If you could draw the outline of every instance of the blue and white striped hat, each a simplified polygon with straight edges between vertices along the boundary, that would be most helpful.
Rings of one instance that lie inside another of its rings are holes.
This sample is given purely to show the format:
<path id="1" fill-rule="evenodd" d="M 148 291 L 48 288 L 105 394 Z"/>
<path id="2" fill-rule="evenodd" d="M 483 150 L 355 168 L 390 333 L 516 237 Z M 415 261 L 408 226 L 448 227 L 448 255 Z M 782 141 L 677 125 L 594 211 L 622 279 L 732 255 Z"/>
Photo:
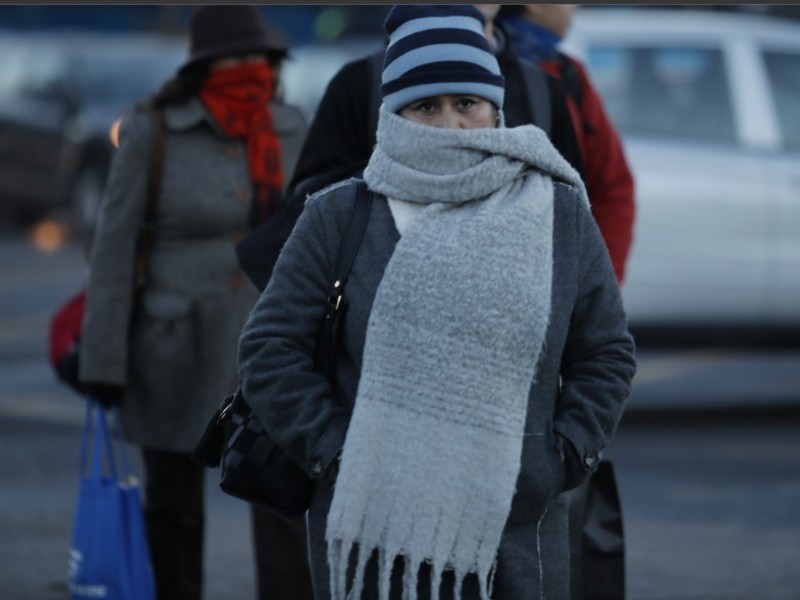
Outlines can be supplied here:
<path id="1" fill-rule="evenodd" d="M 499 108 L 503 108 L 504 80 L 484 32 L 484 17 L 478 9 L 471 5 L 410 5 L 400 4 L 394 6 L 389 13 L 384 25 L 390 41 L 386 50 L 380 91 L 387 110 L 397 112 L 408 104 L 417 100 L 442 94 L 473 94 L 489 100 Z"/>

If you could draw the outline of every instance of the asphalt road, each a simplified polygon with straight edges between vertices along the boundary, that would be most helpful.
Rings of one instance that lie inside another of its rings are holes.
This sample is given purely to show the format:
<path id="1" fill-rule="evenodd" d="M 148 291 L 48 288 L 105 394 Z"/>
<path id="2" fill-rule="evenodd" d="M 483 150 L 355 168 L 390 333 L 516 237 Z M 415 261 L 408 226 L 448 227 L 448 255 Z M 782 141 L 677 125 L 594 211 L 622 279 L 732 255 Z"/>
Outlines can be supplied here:
<path id="1" fill-rule="evenodd" d="M 625 515 L 628 600 L 800 600 L 800 368 L 800 349 L 757 350 L 702 347 L 687 349 L 644 347 L 639 350 L 640 369 L 630 403 L 617 437 L 605 455 L 615 463 Z M 44 359 L 47 319 L 57 305 L 80 285 L 83 268 L 80 247 L 50 254 L 40 253 L 19 239 L 0 238 L 0 600 L 45 600 L 66 598 L 66 566 L 77 481 L 78 457 L 83 411 L 82 401 L 56 382 Z M 206 600 L 245 600 L 255 596 L 247 507 L 242 503 L 219 492 L 209 471 L 206 564 Z"/>
<path id="2" fill-rule="evenodd" d="M 696 422 L 624 425 L 606 455 L 615 463 L 623 506 L 626 537 L 627 590 L 631 599 L 776 600 L 797 600 L 800 596 L 800 515 L 797 510 L 800 495 L 800 417 L 752 418 L 724 423 Z"/>

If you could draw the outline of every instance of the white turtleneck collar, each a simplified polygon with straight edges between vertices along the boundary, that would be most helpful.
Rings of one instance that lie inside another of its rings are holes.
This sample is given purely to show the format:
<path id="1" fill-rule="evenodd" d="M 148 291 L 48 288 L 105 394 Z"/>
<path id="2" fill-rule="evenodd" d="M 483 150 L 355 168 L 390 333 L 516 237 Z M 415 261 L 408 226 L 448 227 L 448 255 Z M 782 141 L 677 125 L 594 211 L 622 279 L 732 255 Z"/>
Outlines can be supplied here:
<path id="1" fill-rule="evenodd" d="M 389 206 L 396 228 L 402 237 L 405 229 L 408 225 L 415 217 L 427 205 L 409 202 L 391 198 L 387 198 Z"/>

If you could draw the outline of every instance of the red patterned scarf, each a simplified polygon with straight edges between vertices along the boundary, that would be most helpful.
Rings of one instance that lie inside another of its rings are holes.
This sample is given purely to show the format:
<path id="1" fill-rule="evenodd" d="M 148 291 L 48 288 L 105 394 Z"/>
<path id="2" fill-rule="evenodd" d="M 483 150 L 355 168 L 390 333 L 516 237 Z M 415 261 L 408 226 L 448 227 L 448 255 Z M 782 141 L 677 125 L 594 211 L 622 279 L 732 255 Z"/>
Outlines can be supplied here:
<path id="1" fill-rule="evenodd" d="M 248 163 L 255 190 L 255 225 L 263 223 L 274 211 L 282 190 L 283 174 L 281 169 L 279 141 L 275 133 L 268 103 L 273 97 L 273 75 L 271 67 L 265 63 L 247 63 L 212 71 L 204 82 L 199 92 L 199 97 L 226 135 L 232 138 L 245 138 L 247 142 Z"/>

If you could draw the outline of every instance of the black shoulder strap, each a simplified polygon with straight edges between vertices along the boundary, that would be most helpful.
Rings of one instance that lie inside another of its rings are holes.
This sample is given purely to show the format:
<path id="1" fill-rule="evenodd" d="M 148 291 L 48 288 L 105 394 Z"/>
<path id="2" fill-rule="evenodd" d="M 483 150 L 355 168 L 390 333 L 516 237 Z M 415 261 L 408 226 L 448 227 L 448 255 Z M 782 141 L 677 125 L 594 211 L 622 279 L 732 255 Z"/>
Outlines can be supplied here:
<path id="1" fill-rule="evenodd" d="M 550 137 L 552 129 L 552 111 L 549 87 L 547 77 L 540 67 L 525 59 L 519 57 L 519 65 L 525 86 L 525 89 L 534 120 L 534 124 L 539 127 Z"/>
<path id="2" fill-rule="evenodd" d="M 576 67 L 572 60 L 564 53 L 558 51 L 557 58 L 560 72 L 564 87 L 568 95 L 572 97 L 578 107 L 582 107 L 583 92 L 580 81 L 580 78 Z"/>
<path id="3" fill-rule="evenodd" d="M 337 259 L 336 273 L 331 296 L 335 298 L 335 302 L 340 302 L 344 287 L 348 277 L 365 232 L 373 200 L 373 194 L 367 188 L 363 181 L 358 181 L 356 188 L 356 195 L 353 207 L 350 213 L 342 240 Z"/>
<path id="4" fill-rule="evenodd" d="M 592 134 L 595 130 L 594 125 L 586 119 L 583 109 L 583 88 L 579 72 L 574 60 L 564 53 L 559 52 L 557 56 L 562 79 L 567 95 L 571 97 L 578 109 L 582 131 L 576 131 L 576 135 Z"/>
<path id="5" fill-rule="evenodd" d="M 341 342 L 340 333 L 343 319 L 341 317 L 346 306 L 344 299 L 344 290 L 347 279 L 365 232 L 374 195 L 366 187 L 363 181 L 357 181 L 355 201 L 347 222 L 337 259 L 335 278 L 328 295 L 320 333 L 318 337 L 315 361 L 320 372 L 327 377 L 329 381 L 333 381 L 338 350 Z"/>
<path id="6" fill-rule="evenodd" d="M 335 277 L 328 295 L 325 315 L 327 319 L 331 319 L 341 306 L 344 295 L 344 290 L 350 270 L 354 261 L 364 235 L 372 204 L 373 196 L 372 192 L 367 189 L 364 181 L 358 181 L 356 187 L 356 194 L 354 203 L 347 222 L 337 258 Z"/>

